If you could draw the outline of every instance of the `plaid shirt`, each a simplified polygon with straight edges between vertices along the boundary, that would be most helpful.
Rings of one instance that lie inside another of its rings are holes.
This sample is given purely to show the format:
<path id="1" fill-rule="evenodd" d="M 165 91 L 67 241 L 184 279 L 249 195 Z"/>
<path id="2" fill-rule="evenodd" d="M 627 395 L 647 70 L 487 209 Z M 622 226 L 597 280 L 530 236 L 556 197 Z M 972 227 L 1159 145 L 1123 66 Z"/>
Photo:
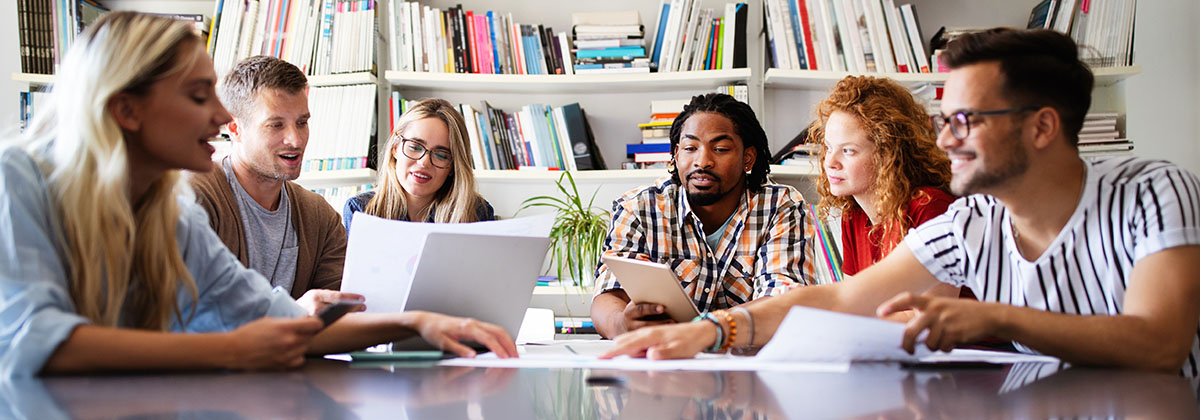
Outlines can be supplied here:
<path id="1" fill-rule="evenodd" d="M 715 250 L 709 247 L 700 220 L 692 211 L 684 193 L 668 176 L 650 186 L 631 191 L 614 201 L 612 226 L 605 241 L 603 255 L 618 256 L 657 262 L 668 265 L 683 282 L 682 286 L 701 312 L 732 307 L 760 297 L 781 294 L 793 286 L 814 284 L 813 274 L 812 224 L 808 222 L 803 199 L 791 186 L 767 184 L 758 195 L 748 191 L 729 221 Z M 596 294 L 622 287 L 601 260 L 597 270 Z"/>

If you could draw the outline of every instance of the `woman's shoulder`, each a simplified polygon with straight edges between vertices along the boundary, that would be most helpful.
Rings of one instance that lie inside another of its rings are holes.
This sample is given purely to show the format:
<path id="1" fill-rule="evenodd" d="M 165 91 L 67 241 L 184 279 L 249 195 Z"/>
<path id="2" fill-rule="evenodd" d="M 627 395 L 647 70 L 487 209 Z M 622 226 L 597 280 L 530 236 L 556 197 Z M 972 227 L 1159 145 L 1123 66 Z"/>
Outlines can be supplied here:
<path id="1" fill-rule="evenodd" d="M 493 206 L 485 199 L 480 195 L 475 209 L 477 221 L 488 221 L 495 220 L 496 218 Z"/>
<path id="2" fill-rule="evenodd" d="M 914 223 L 914 226 L 922 223 L 927 220 L 942 214 L 957 200 L 957 197 L 941 189 L 933 187 L 919 187 L 915 193 L 908 206 L 908 212 Z"/>
<path id="3" fill-rule="evenodd" d="M 376 191 L 372 190 L 358 194 L 348 199 L 345 206 L 345 211 L 363 211 L 368 203 L 375 195 Z"/>

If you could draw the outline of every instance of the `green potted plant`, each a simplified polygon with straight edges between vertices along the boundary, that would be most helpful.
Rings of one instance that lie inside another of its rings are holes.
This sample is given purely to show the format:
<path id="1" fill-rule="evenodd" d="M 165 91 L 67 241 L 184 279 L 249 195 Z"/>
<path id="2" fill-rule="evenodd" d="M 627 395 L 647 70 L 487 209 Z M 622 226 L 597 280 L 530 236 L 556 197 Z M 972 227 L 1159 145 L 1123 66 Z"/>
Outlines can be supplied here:
<path id="1" fill-rule="evenodd" d="M 572 284 L 578 287 L 590 286 L 594 280 L 594 271 L 602 250 L 603 243 L 607 234 L 610 212 L 606 210 L 593 208 L 596 192 L 584 204 L 570 171 L 564 171 L 556 183 L 562 197 L 546 196 L 537 196 L 524 200 L 517 213 L 531 207 L 549 207 L 555 209 L 556 217 L 550 235 L 552 241 L 551 255 L 558 279 L 565 282 L 569 277 Z"/>

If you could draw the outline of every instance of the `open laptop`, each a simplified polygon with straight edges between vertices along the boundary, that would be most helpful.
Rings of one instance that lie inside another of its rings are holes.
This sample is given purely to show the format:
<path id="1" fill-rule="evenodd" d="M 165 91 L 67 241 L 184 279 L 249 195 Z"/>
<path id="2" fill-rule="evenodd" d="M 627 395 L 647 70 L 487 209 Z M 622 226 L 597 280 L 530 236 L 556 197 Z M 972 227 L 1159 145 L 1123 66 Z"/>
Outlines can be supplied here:
<path id="1" fill-rule="evenodd" d="M 511 337 L 516 338 L 550 243 L 550 238 L 540 237 L 510 236 L 434 232 L 428 234 L 414 270 L 411 284 L 403 310 L 419 310 L 475 319 L 501 326 Z M 408 350 L 431 349 L 435 347 L 416 336 L 393 343 L 392 350 Z M 482 347 L 473 343 L 464 343 L 477 348 Z"/>

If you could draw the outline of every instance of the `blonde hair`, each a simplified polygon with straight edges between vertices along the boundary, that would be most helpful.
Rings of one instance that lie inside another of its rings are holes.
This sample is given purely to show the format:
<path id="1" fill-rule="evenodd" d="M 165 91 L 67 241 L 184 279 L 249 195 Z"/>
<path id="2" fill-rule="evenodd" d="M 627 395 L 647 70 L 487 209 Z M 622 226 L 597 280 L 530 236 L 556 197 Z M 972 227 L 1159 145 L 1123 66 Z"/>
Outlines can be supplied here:
<path id="1" fill-rule="evenodd" d="M 371 215 L 391 219 L 407 218 L 408 212 L 406 194 L 396 175 L 397 148 L 402 140 L 400 134 L 413 122 L 428 118 L 436 118 L 445 123 L 448 129 L 452 164 L 450 173 L 425 212 L 434 209 L 433 221 L 439 223 L 461 223 L 477 221 L 476 208 L 484 201 L 476 191 L 473 171 L 469 158 L 470 154 L 465 125 L 461 115 L 447 100 L 428 98 L 420 101 L 401 116 L 382 151 L 377 182 L 378 192 L 366 205 L 364 212 Z M 424 218 L 412 221 L 423 222 Z"/>
<path id="2" fill-rule="evenodd" d="M 179 170 L 168 171 L 135 203 L 120 197 L 129 197 L 130 180 L 127 141 L 111 112 L 109 102 L 116 94 L 145 95 L 154 83 L 189 69 L 195 64 L 185 48 L 202 40 L 187 23 L 131 12 L 110 12 L 96 21 L 75 40 L 56 75 L 49 106 L 40 113 L 25 134 L 25 149 L 33 155 L 48 178 L 63 228 L 60 239 L 66 251 L 69 293 L 76 311 L 96 325 L 117 326 L 124 320 L 136 328 L 166 331 L 173 316 L 183 324 L 178 302 L 179 288 L 187 288 L 194 302 L 198 291 L 177 247 L 176 229 L 180 213 L 177 200 L 191 190 L 181 183 Z"/>
<path id="3" fill-rule="evenodd" d="M 909 227 L 905 219 L 906 207 L 910 200 L 921 199 L 926 203 L 932 198 L 917 189 L 930 186 L 947 192 L 951 175 L 949 159 L 936 145 L 936 136 L 926 111 L 903 86 L 889 79 L 866 76 L 848 76 L 837 83 L 830 95 L 817 106 L 817 119 L 810 128 L 809 142 L 817 145 L 816 163 L 821 172 L 816 185 L 822 200 L 816 206 L 821 217 L 827 217 L 835 207 L 843 213 L 859 207 L 853 197 L 832 195 L 823 161 L 828 152 L 825 140 L 825 125 L 833 111 L 841 111 L 853 116 L 867 133 L 870 140 L 876 147 L 873 161 L 877 174 L 874 193 L 876 198 L 874 211 L 881 216 L 881 220 L 870 228 L 869 236 L 880 235 L 882 255 L 886 256 L 897 245 Z"/>

